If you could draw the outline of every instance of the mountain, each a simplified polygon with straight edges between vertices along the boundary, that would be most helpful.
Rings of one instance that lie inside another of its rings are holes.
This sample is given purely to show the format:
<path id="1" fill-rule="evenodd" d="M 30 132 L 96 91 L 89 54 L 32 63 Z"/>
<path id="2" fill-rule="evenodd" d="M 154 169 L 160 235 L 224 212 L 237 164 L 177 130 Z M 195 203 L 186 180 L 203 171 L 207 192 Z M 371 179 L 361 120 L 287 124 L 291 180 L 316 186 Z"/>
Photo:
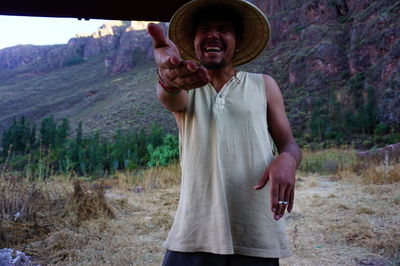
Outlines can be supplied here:
<path id="1" fill-rule="evenodd" d="M 271 40 L 267 48 L 256 60 L 239 68 L 247 71 L 267 73 L 276 78 L 284 96 L 288 115 L 296 136 L 302 144 L 313 142 L 330 142 L 338 144 L 354 143 L 358 145 L 370 146 L 376 142 L 392 142 L 398 140 L 400 117 L 400 41 L 400 2 L 388 0 L 377 1 L 367 0 L 320 0 L 306 1 L 252 0 L 268 17 L 272 30 Z M 124 21 L 107 24 L 91 35 L 77 36 L 64 45 L 32 46 L 28 45 L 11 47 L 0 50 L 0 131 L 4 130 L 12 121 L 14 117 L 24 116 L 36 122 L 51 114 L 57 118 L 68 117 L 75 126 L 80 121 L 84 122 L 86 132 L 98 130 L 107 135 L 112 134 L 116 128 L 147 128 L 153 122 L 159 123 L 171 131 L 176 132 L 173 117 L 161 107 L 155 95 L 155 74 L 151 41 L 145 29 L 146 23 Z"/>
<path id="2" fill-rule="evenodd" d="M 400 131 L 400 65 L 399 61 L 400 51 L 400 1 L 347 0 L 287 1 L 269 1 L 255 0 L 254 3 L 262 9 L 270 20 L 272 29 L 272 40 L 266 54 L 259 61 L 261 66 L 260 71 L 272 74 L 281 84 L 291 118 L 298 135 L 308 132 L 313 122 L 313 113 L 333 124 L 337 123 L 340 115 L 344 115 L 349 124 L 341 125 L 349 127 L 353 124 L 361 124 L 365 118 L 361 113 L 369 109 L 382 127 L 387 126 Z M 329 130 L 328 124 L 323 130 Z"/>
<path id="3" fill-rule="evenodd" d="M 73 38 L 65 45 L 43 46 L 21 45 L 0 50 L 0 131 L 8 127 L 14 118 L 24 116 L 33 121 L 39 122 L 43 118 L 53 114 L 55 118 L 68 117 L 75 127 L 80 120 L 84 122 L 86 132 L 98 130 L 107 135 L 114 133 L 117 128 L 140 127 L 148 127 L 153 123 L 164 124 L 166 128 L 173 129 L 173 117 L 160 106 L 154 92 L 156 75 L 152 58 L 152 50 L 151 39 L 147 36 L 146 23 L 134 22 L 114 22 L 105 25 L 91 35 Z"/>

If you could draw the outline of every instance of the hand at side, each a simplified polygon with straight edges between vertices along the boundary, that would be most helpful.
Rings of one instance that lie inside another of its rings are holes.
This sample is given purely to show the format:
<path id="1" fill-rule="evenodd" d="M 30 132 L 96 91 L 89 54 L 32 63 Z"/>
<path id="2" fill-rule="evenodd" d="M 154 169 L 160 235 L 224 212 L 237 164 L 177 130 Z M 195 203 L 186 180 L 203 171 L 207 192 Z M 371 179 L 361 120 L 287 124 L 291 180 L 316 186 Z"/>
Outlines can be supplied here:
<path id="1" fill-rule="evenodd" d="M 275 219 L 278 220 L 283 217 L 284 213 L 287 207 L 288 212 L 291 212 L 293 207 L 294 201 L 295 173 L 297 163 L 293 156 L 286 152 L 283 152 L 276 157 L 269 165 L 266 169 L 262 177 L 259 182 L 253 189 L 260 190 L 266 185 L 269 180 L 270 184 L 270 196 L 271 210 L 273 213 Z M 279 204 L 279 201 L 287 202 L 287 204 Z"/>

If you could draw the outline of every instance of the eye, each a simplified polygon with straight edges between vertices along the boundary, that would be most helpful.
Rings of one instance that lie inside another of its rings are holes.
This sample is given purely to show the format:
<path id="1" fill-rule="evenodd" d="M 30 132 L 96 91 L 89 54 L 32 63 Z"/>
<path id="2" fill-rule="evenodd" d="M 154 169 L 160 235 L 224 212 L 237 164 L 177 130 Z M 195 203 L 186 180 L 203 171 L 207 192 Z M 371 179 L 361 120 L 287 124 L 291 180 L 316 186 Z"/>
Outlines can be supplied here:
<path id="1" fill-rule="evenodd" d="M 232 27 L 228 26 L 220 26 L 218 30 L 222 33 L 234 33 L 234 29 Z"/>
<path id="2" fill-rule="evenodd" d="M 204 33 L 208 31 L 209 30 L 208 27 L 204 26 L 200 26 L 197 28 L 197 32 L 200 33 Z"/>

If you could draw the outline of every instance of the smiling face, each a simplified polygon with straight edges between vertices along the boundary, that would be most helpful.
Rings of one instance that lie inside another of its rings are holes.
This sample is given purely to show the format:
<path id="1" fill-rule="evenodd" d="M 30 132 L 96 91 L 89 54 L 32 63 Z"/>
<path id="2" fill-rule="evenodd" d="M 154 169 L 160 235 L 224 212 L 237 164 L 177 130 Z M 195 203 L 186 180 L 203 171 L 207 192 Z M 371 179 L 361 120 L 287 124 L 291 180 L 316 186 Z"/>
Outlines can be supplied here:
<path id="1" fill-rule="evenodd" d="M 195 33 L 194 46 L 197 56 L 201 64 L 208 69 L 220 69 L 231 65 L 237 44 L 235 28 L 232 22 L 224 20 L 213 20 L 211 21 L 203 22 L 198 25 Z"/>

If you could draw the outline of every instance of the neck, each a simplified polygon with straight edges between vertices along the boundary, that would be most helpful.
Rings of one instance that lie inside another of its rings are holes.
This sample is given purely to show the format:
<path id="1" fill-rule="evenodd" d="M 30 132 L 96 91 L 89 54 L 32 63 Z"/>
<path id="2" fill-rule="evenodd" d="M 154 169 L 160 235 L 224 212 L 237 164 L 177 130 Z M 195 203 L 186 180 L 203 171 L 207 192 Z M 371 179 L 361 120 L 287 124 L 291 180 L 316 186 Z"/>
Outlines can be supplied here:
<path id="1" fill-rule="evenodd" d="M 216 91 L 219 92 L 226 83 L 231 77 L 235 75 L 236 71 L 233 67 L 234 66 L 228 66 L 220 69 L 216 69 L 208 70 L 208 73 L 210 77 L 210 82 Z"/>

